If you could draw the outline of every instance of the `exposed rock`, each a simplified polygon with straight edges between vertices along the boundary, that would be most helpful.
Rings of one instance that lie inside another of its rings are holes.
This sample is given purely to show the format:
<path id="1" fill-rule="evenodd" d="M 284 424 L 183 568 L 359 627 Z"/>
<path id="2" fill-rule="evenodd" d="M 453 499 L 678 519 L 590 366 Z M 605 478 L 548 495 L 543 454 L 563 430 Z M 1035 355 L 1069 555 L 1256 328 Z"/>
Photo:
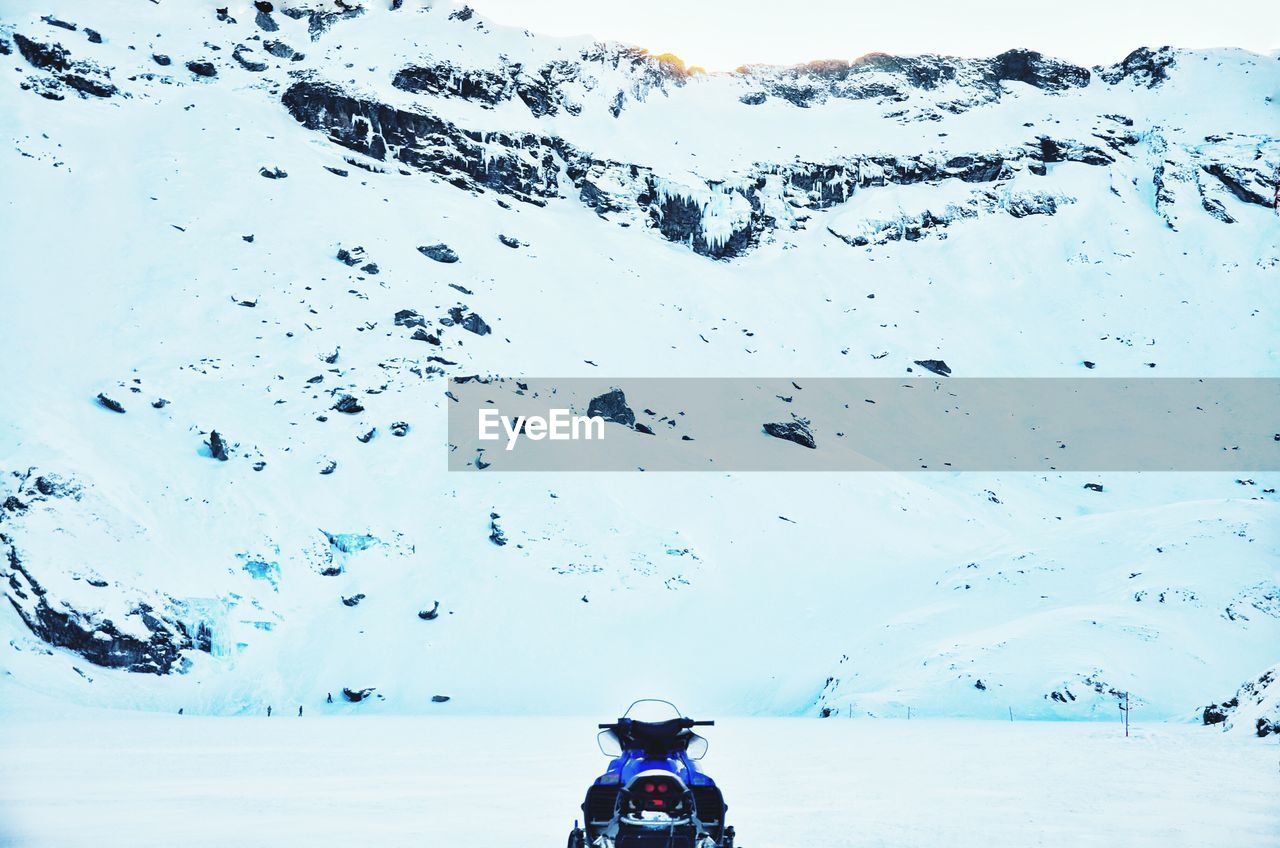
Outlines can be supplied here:
<path id="1" fill-rule="evenodd" d="M 233 52 L 233 59 L 245 69 L 252 72 L 262 72 L 268 69 L 268 64 L 264 62 L 260 62 L 249 58 L 249 54 L 253 53 L 252 49 L 244 45 L 237 45 Z"/>
<path id="2" fill-rule="evenodd" d="M 372 687 L 355 690 L 350 688 L 344 687 L 342 691 L 344 697 L 348 702 L 357 703 L 366 699 L 376 690 Z"/>
<path id="3" fill-rule="evenodd" d="M 152 54 L 152 58 L 159 66 L 169 66 L 172 61 L 168 55 L 156 53 L 158 54 Z"/>
<path id="4" fill-rule="evenodd" d="M 227 445 L 223 437 L 215 430 L 210 433 L 209 441 L 206 443 L 212 457 L 220 461 L 228 461 L 229 458 Z"/>
<path id="5" fill-rule="evenodd" d="M 356 265 L 365 260 L 365 252 L 363 247 L 358 246 L 349 250 L 345 248 L 341 248 L 337 251 L 336 258 L 344 264 L 351 267 Z"/>
<path id="6" fill-rule="evenodd" d="M 490 326 L 476 313 L 467 311 L 462 307 L 453 307 L 449 313 L 449 321 L 477 335 L 484 336 L 491 332 Z"/>
<path id="7" fill-rule="evenodd" d="M 1131 52 L 1122 62 L 1105 69 L 1097 69 L 1100 77 L 1110 84 L 1114 85 L 1127 78 L 1132 79 L 1135 84 L 1150 88 L 1158 86 L 1168 78 L 1168 68 L 1176 62 L 1173 52 L 1170 47 L 1163 47 L 1155 51 L 1142 47 Z"/>
<path id="8" fill-rule="evenodd" d="M 590 401 L 587 413 L 589 417 L 600 417 L 606 421 L 620 424 L 627 427 L 634 427 L 636 420 L 634 412 L 628 407 L 624 392 L 620 389 L 614 388 L 610 392 L 597 396 Z"/>
<path id="9" fill-rule="evenodd" d="M 357 606 L 366 596 L 364 593 L 359 593 L 349 597 L 341 597 L 341 601 L 344 606 L 351 607 Z"/>
<path id="10" fill-rule="evenodd" d="M 432 245 L 420 246 L 416 249 L 424 255 L 438 262 L 445 263 L 452 263 L 457 262 L 459 258 L 456 252 L 447 245 L 442 243 L 438 243 Z"/>
<path id="11" fill-rule="evenodd" d="M 260 168 L 259 175 L 265 178 L 275 180 L 287 178 L 288 174 L 277 167 L 269 169 L 264 166 Z"/>
<path id="12" fill-rule="evenodd" d="M 27 62 L 38 69 L 54 71 L 65 71 L 70 70 L 72 66 L 68 51 L 59 44 L 46 44 L 34 41 L 18 33 L 14 33 L 13 37 L 20 53 Z"/>
<path id="13" fill-rule="evenodd" d="M 431 701 L 434 703 L 444 703 L 450 701 L 452 697 L 444 695 L 437 694 L 432 696 Z"/>
<path id="14" fill-rule="evenodd" d="M 99 405 L 108 410 L 122 414 L 126 412 L 125 408 L 118 402 L 107 396 L 103 393 L 99 393 L 96 398 Z"/>
<path id="15" fill-rule="evenodd" d="M 773 437 L 793 442 L 811 449 L 816 449 L 816 443 L 810 429 L 810 422 L 805 419 L 796 419 L 790 422 L 780 423 L 767 423 L 763 425 L 764 432 Z"/>
<path id="16" fill-rule="evenodd" d="M 395 326 L 411 327 L 427 327 L 427 321 L 422 317 L 420 313 L 412 309 L 403 309 L 396 312 L 394 318 Z"/>
<path id="17" fill-rule="evenodd" d="M 523 246 L 519 239 L 505 234 L 499 234 L 498 239 L 503 245 L 514 249 Z"/>
<path id="18" fill-rule="evenodd" d="M 351 415 L 361 413 L 365 409 L 358 399 L 348 394 L 342 394 L 331 408 L 338 412 Z"/>
<path id="19" fill-rule="evenodd" d="M 952 371 L 945 361 L 941 360 L 927 359 L 929 360 L 914 360 L 915 364 L 933 373 L 943 376 L 950 376 Z"/>
<path id="20" fill-rule="evenodd" d="M 206 78 L 211 78 L 217 76 L 217 69 L 212 63 L 206 60 L 194 60 L 186 62 L 186 66 L 189 71 L 199 77 Z"/>
<path id="21" fill-rule="evenodd" d="M 410 425 L 405 422 L 400 421 L 392 423 L 389 428 L 394 436 L 401 437 L 406 436 L 410 429 Z"/>
<path id="22" fill-rule="evenodd" d="M 78 31 L 77 24 L 61 20 L 49 15 L 41 16 L 42 21 L 52 26 L 65 29 L 71 31 Z"/>
<path id="23" fill-rule="evenodd" d="M 508 543 L 505 535 L 497 522 L 500 517 L 496 512 L 491 512 L 490 517 L 490 527 L 489 540 L 496 546 L 504 546 Z"/>
<path id="24" fill-rule="evenodd" d="M 184 650 L 211 651 L 210 633 L 201 627 L 191 628 L 171 614 L 157 612 L 149 603 L 139 602 L 127 614 L 130 620 L 127 632 L 99 613 L 75 610 L 65 599 L 56 599 L 38 582 L 24 563 L 13 541 L 0 534 L 0 544 L 5 548 L 8 570 L 0 572 L 7 582 L 7 597 L 26 626 L 38 637 L 49 645 L 70 650 L 94 665 L 140 673 L 163 674 L 186 671 L 190 661 L 181 655 Z M 140 631 L 147 633 L 145 637 L 135 635 Z"/>
<path id="25" fill-rule="evenodd" d="M 357 440 L 363 443 L 369 443 L 375 436 L 377 431 L 376 428 L 372 428 L 364 433 L 357 436 Z"/>
<path id="26" fill-rule="evenodd" d="M 293 61 L 299 61 L 305 58 L 304 54 L 296 51 L 289 45 L 281 41 L 275 40 L 268 40 L 263 43 L 264 49 L 273 56 Z"/>
<path id="27" fill-rule="evenodd" d="M 433 603 L 432 609 L 419 611 L 417 615 L 422 620 L 426 621 L 435 620 L 439 614 L 440 603 L 438 600 Z"/>

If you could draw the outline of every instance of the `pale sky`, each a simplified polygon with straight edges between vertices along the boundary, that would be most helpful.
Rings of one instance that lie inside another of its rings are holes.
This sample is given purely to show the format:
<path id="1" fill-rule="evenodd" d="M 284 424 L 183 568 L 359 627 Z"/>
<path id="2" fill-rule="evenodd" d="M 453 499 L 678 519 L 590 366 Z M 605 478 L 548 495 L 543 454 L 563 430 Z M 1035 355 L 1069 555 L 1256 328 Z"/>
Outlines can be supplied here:
<path id="1" fill-rule="evenodd" d="M 852 59 L 870 52 L 913 54 L 929 52 L 968 56 L 988 56 L 1012 47 L 1026 47 L 1086 65 L 1114 63 L 1137 46 L 1240 47 L 1269 54 L 1280 48 L 1280 0 L 1069 0 L 1063 3 L 1037 3 L 1020 0 L 793 0 L 778 2 L 736 0 L 467 0 L 468 4 L 493 21 L 551 35 L 584 35 L 636 44 L 656 53 L 673 52 L 690 64 L 724 71 L 749 62 L 788 64 L 827 58 Z"/>

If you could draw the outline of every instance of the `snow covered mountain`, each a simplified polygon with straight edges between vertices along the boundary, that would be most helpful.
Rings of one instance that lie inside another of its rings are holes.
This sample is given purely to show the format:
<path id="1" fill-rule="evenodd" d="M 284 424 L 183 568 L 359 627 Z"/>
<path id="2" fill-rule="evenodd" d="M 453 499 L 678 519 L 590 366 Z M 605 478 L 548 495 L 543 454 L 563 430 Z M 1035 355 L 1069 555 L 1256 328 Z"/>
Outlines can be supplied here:
<path id="1" fill-rule="evenodd" d="M 694 712 L 936 715 L 1111 718 L 1126 691 L 1143 718 L 1183 717 L 1276 662 L 1280 640 L 1280 522 L 1272 474 L 505 475 L 446 473 L 447 377 L 836 376 L 901 376 L 931 359 L 964 376 L 1278 376 L 1280 61 L 1240 51 L 1137 50 L 1113 66 L 1088 69 L 1018 49 L 987 59 L 882 56 L 710 75 L 633 47 L 532 36 L 449 4 L 15 2 L 0 17 L 0 54 L 13 72 L 3 90 L 5 216 L 0 359 L 0 504 L 0 665 L 5 695 L 218 714 L 302 704 L 335 711 L 610 712 L 636 694 L 667 693 Z"/>

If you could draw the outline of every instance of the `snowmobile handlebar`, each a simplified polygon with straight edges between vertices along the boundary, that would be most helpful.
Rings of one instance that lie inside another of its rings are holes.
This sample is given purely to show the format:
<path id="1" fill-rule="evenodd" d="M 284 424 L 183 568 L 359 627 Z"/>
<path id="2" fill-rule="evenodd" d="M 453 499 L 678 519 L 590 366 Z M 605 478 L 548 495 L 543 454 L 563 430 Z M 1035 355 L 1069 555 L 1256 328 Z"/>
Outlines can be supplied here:
<path id="1" fill-rule="evenodd" d="M 689 720 L 689 727 L 698 726 L 715 726 L 715 720 Z M 610 722 L 606 723 L 598 723 L 598 729 L 607 730 L 613 729 L 617 727 L 618 722 Z"/>

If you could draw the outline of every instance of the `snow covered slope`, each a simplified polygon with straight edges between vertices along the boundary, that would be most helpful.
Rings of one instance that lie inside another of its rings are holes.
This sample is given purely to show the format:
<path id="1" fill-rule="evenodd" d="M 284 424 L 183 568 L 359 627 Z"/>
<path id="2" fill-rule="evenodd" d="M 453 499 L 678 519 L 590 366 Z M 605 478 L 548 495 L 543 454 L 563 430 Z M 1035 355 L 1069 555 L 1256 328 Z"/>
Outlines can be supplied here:
<path id="1" fill-rule="evenodd" d="M 300 703 L 334 711 L 609 712 L 638 692 L 664 692 L 705 712 L 928 714 L 1105 717 L 1126 690 L 1147 719 L 1186 715 L 1276 661 L 1280 622 L 1274 475 L 564 475 L 446 474 L 447 376 L 900 376 L 933 358 L 968 376 L 1280 376 L 1276 311 L 1280 61 L 1239 51 L 1139 50 L 1111 68 L 1084 69 L 1021 50 L 988 59 L 884 57 L 707 75 L 633 48 L 544 38 L 488 24 L 461 6 L 313 6 L 54 2 L 8 4 L 0 21 L 0 54 L 13 72 L 3 90 L 5 214 L 0 427 L 3 678 L 7 698 L 27 690 L 99 704 L 227 713 Z"/>

